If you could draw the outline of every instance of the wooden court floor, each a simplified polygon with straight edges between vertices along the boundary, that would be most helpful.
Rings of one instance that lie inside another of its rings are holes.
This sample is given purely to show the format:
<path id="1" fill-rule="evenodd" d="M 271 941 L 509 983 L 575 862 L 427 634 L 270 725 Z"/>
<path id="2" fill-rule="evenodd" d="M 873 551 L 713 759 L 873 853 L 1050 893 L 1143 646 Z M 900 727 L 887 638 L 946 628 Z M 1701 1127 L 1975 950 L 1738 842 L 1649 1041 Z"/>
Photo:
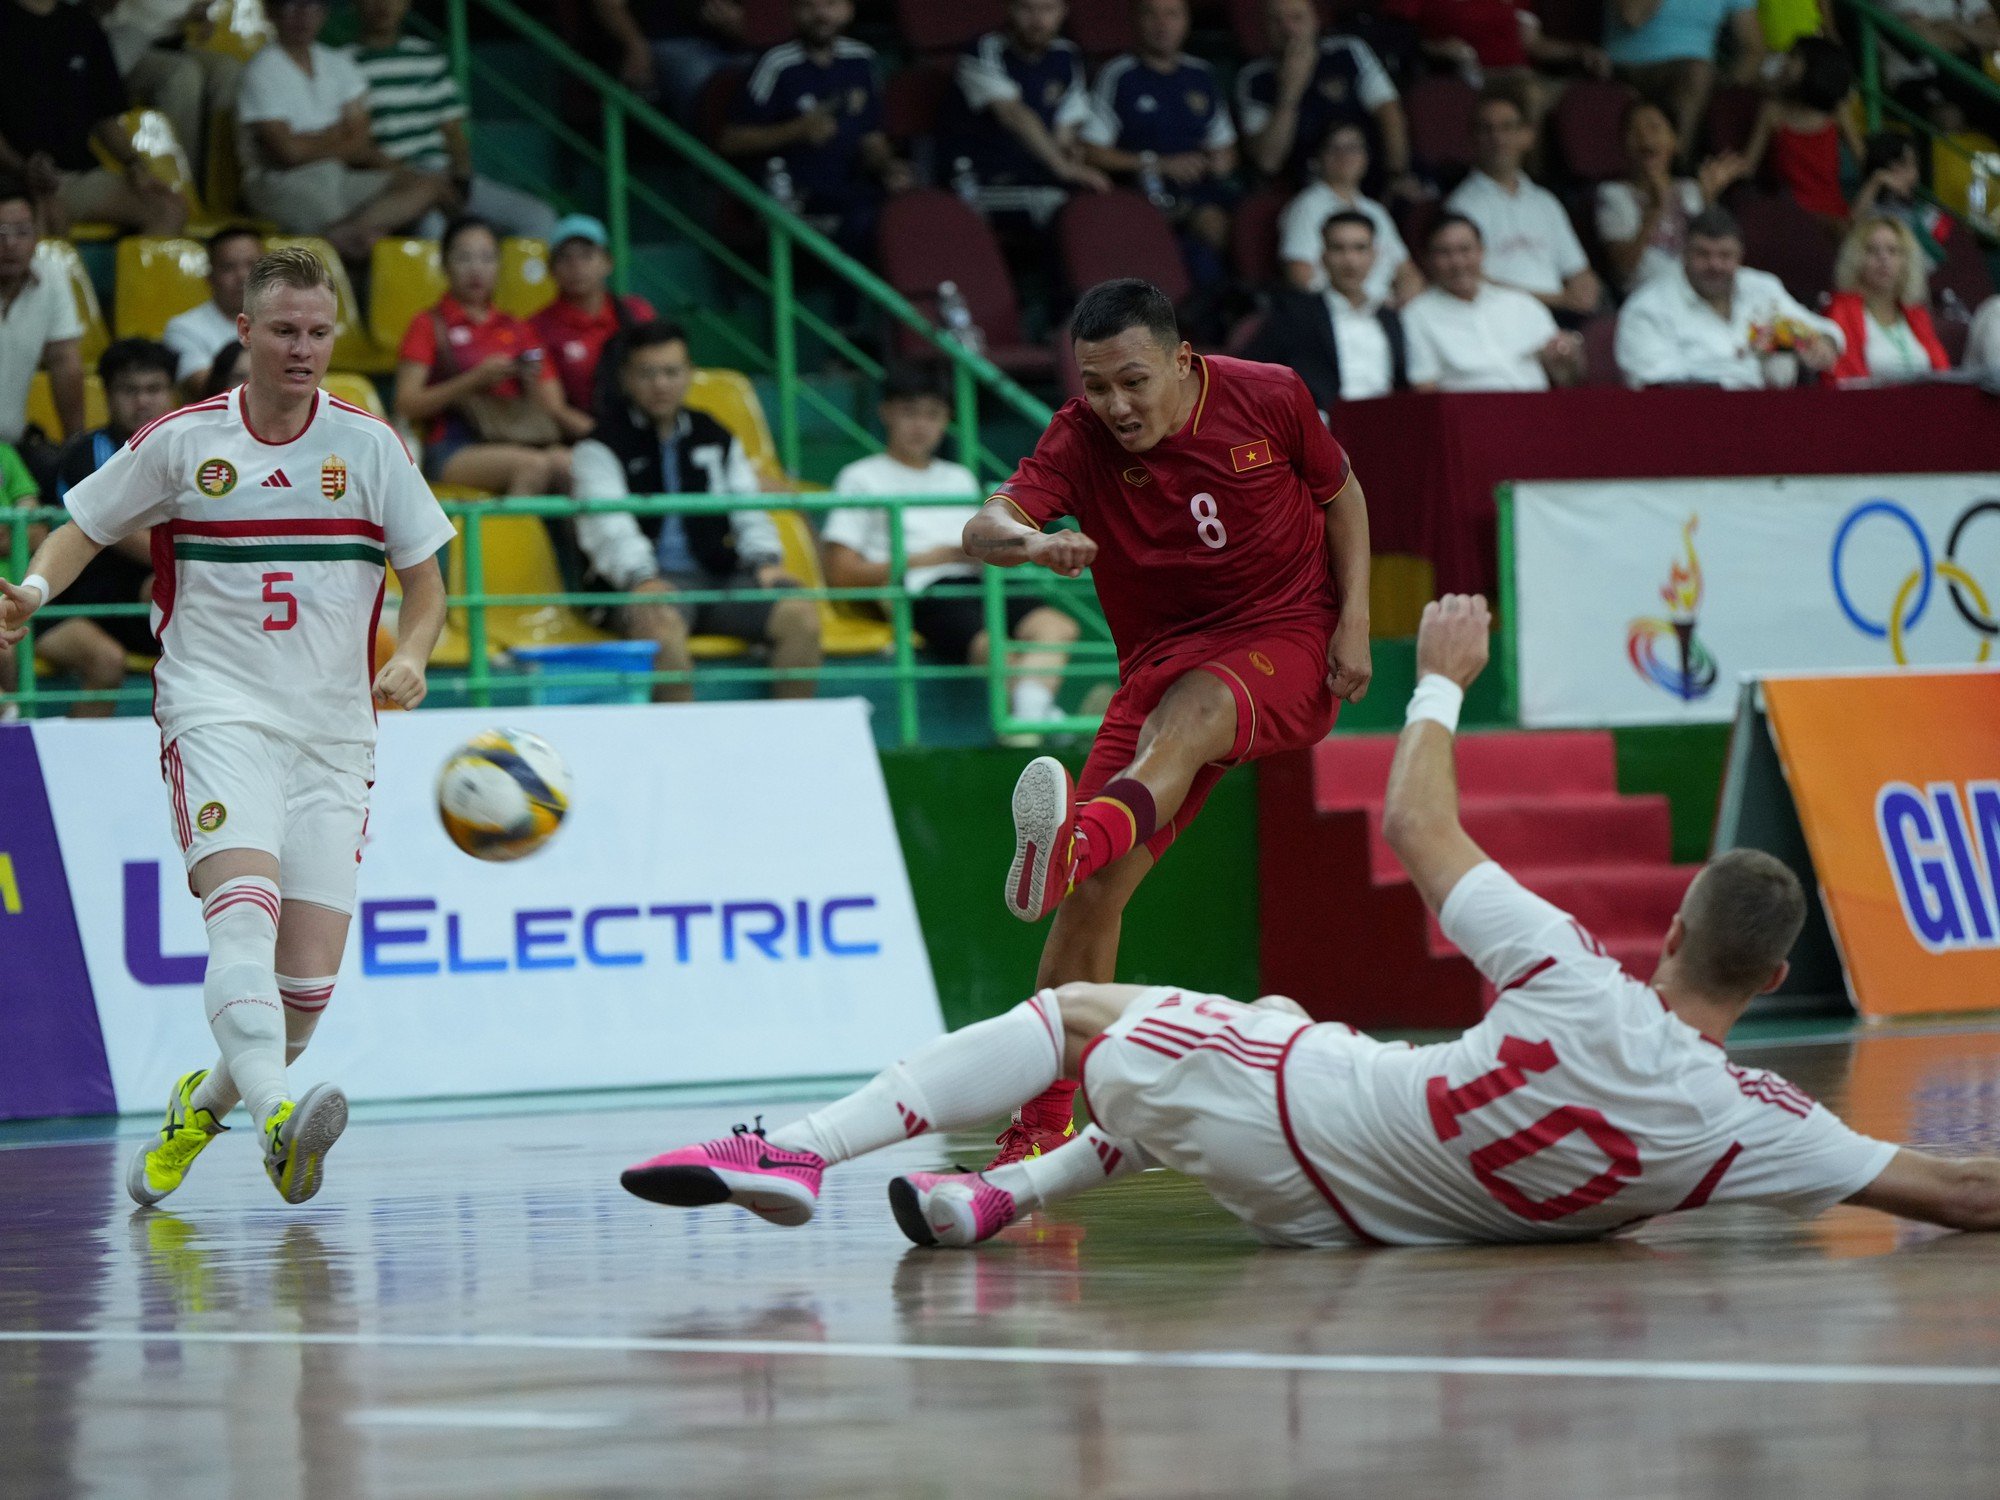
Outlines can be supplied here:
<path id="1" fill-rule="evenodd" d="M 629 1159 L 715 1131 L 747 1111 L 662 1105 L 446 1115 L 359 1112 L 317 1201 L 287 1210 L 263 1181 L 249 1130 L 218 1141 L 169 1211 L 132 1212 L 119 1184 L 134 1132 L 48 1144 L 0 1135 L 0 1497 L 242 1497 L 734 1496 L 1196 1496 L 1709 1497 L 2000 1497 L 2000 1237 L 1947 1236 L 1846 1208 L 1804 1227 L 1775 1214 L 1723 1209 L 1655 1222 L 1628 1240 L 1584 1248 L 1341 1252 L 1263 1251 L 1187 1182 L 1156 1172 L 1082 1199 L 977 1252 L 916 1251 L 897 1235 L 882 1198 L 888 1170 L 943 1158 L 924 1141 L 834 1174 L 820 1220 L 787 1233 L 725 1208 L 678 1216 L 626 1197 L 614 1177 Z M 1963 1030 L 1755 1050 L 1871 1132 L 1967 1151 L 2000 1149 L 2000 1031 Z"/>

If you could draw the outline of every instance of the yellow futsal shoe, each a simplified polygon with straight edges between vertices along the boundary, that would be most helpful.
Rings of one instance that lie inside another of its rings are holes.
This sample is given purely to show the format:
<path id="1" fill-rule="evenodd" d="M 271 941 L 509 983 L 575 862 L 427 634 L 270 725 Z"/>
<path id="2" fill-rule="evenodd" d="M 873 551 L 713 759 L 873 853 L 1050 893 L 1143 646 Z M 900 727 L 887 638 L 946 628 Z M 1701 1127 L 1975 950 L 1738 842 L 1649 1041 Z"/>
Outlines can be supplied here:
<path id="1" fill-rule="evenodd" d="M 152 1206 L 180 1188 L 194 1160 L 216 1135 L 226 1130 L 210 1111 L 193 1106 L 192 1095 L 206 1077 L 208 1070 L 199 1070 L 183 1076 L 176 1085 L 162 1126 L 156 1136 L 135 1154 L 128 1170 L 127 1189 L 132 1199 L 141 1206 Z"/>
<path id="2" fill-rule="evenodd" d="M 348 1118 L 348 1104 L 343 1092 L 333 1084 L 314 1085 L 300 1100 L 282 1102 L 264 1126 L 266 1174 L 287 1202 L 297 1205 L 313 1197 L 321 1187 L 323 1157 L 343 1132 Z"/>

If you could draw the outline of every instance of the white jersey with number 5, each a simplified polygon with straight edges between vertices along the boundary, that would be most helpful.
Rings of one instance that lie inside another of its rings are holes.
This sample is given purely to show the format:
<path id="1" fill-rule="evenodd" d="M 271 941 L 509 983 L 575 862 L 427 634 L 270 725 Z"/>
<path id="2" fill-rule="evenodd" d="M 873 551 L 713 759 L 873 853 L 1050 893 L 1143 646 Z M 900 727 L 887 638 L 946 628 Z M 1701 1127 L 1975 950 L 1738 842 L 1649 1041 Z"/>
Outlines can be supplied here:
<path id="1" fill-rule="evenodd" d="M 162 652 L 155 674 L 155 713 L 167 743 L 200 724 L 254 723 L 298 740 L 337 766 L 371 775 L 375 725 L 371 691 L 373 646 L 388 564 L 401 568 L 420 563 L 453 538 L 454 531 L 393 429 L 360 408 L 318 392 L 310 421 L 291 442 L 267 442 L 250 429 L 241 388 L 181 409 L 151 424 L 65 498 L 69 515 L 90 539 L 106 545 L 150 525 L 155 572 L 152 622 Z"/>
<path id="2" fill-rule="evenodd" d="M 1752 1200 L 1811 1216 L 1865 1188 L 1887 1165 L 1897 1147 L 1858 1134 L 1779 1075 L 1732 1065 L 1721 1046 L 1672 1014 L 1654 990 L 1625 973 L 1573 919 L 1488 862 L 1467 873 L 1453 889 L 1439 914 L 1443 930 L 1501 992 L 1483 1021 L 1450 1043 L 1421 1047 L 1368 1042 L 1337 1026 L 1317 1026 L 1300 1036 L 1285 1065 L 1281 1103 L 1297 1154 L 1357 1237 L 1398 1244 L 1594 1237 L 1648 1217 L 1711 1203 Z"/>

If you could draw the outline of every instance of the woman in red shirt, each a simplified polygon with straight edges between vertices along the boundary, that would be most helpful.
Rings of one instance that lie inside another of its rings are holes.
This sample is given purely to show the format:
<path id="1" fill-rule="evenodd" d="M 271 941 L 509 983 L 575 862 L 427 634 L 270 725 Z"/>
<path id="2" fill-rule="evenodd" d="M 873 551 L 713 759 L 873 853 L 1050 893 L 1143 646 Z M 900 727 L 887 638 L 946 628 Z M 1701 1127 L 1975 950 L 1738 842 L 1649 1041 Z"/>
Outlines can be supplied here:
<path id="1" fill-rule="evenodd" d="M 1845 338 L 1844 351 L 1831 372 L 1835 379 L 1872 376 L 1878 379 L 1911 379 L 1949 368 L 1949 359 L 1936 334 L 1928 309 L 1927 262 L 1908 225 L 1884 215 L 1860 220 L 1844 240 L 1835 266 L 1836 291 L 1826 312 L 1841 328 Z"/>
<path id="2" fill-rule="evenodd" d="M 570 443 L 590 433 L 593 420 L 568 404 L 543 345 L 529 324 L 492 306 L 499 265 L 498 235 L 483 219 L 463 218 L 448 226 L 441 245 L 448 292 L 437 305 L 414 317 L 401 346 L 395 384 L 395 411 L 412 425 L 426 425 L 424 471 L 432 482 L 513 495 L 567 495 L 570 487 Z M 471 414 L 475 397 L 483 420 L 503 415 L 513 403 L 540 411 L 521 413 L 523 431 L 536 424 L 546 429 L 546 442 L 483 440 Z"/>

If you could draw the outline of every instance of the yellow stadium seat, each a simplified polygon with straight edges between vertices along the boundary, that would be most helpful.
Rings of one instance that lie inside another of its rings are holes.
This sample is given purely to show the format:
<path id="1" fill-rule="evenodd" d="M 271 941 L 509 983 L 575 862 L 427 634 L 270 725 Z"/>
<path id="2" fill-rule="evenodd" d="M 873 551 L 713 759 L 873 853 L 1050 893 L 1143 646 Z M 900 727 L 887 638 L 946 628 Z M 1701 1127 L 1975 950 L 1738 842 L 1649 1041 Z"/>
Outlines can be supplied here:
<path id="1" fill-rule="evenodd" d="M 548 305 L 556 297 L 556 288 L 549 271 L 549 249 L 544 241 L 520 237 L 507 237 L 500 244 L 500 268 L 494 295 L 495 306 L 517 318 L 528 319 Z"/>
<path id="2" fill-rule="evenodd" d="M 111 339 L 94 286 L 74 245 L 66 240 L 43 238 L 36 247 L 35 268 L 37 276 L 67 280 L 83 330 L 80 351 L 86 367 L 93 367 Z"/>
<path id="3" fill-rule="evenodd" d="M 371 258 L 371 291 L 368 326 L 376 344 L 394 356 L 415 317 L 436 304 L 447 290 L 437 241 L 402 238 L 386 238 L 376 243 Z"/>
<path id="4" fill-rule="evenodd" d="M 893 628 L 885 621 L 844 610 L 832 601 L 820 601 L 823 650 L 830 656 L 871 656 L 890 649 L 894 641 Z M 772 512 L 780 537 L 786 569 L 804 585 L 814 588 L 825 587 L 816 538 L 806 517 L 798 511 L 782 510 Z"/>
<path id="5" fill-rule="evenodd" d="M 32 378 L 26 408 L 27 421 L 59 441 L 75 435 L 64 431 L 58 416 L 51 383 L 47 374 L 39 371 Z M 95 373 L 86 373 L 84 378 L 85 430 L 94 429 L 108 422 L 108 411 L 103 384 Z"/>
<path id="6" fill-rule="evenodd" d="M 196 188 L 191 162 L 168 117 L 159 110 L 141 107 L 130 109 L 115 118 L 111 128 L 113 135 L 127 144 L 145 163 L 148 171 L 182 198 L 187 208 L 189 233 L 205 236 L 211 227 L 206 221 L 206 209 Z M 72 227 L 71 237 L 94 241 L 115 238 L 124 232 L 110 224 L 85 224 Z M 101 141 L 93 138 L 93 151 L 102 165 L 116 171 L 119 158 Z"/>
<path id="7" fill-rule="evenodd" d="M 191 48 L 214 51 L 246 61 L 273 38 L 274 30 L 262 0 L 210 0 L 203 16 L 193 19 L 186 29 L 184 42 Z"/>
<path id="8" fill-rule="evenodd" d="M 385 422 L 390 419 L 375 384 L 365 377 L 349 372 L 330 372 L 323 382 L 323 387 L 330 395 L 362 408 Z"/>
<path id="9" fill-rule="evenodd" d="M 756 391 L 748 377 L 735 370 L 702 368 L 695 371 L 686 399 L 686 406 L 712 416 L 735 435 L 768 485 L 790 487 L 780 464 L 772 435 Z"/>
<path id="10" fill-rule="evenodd" d="M 493 516 L 465 519 L 461 526 L 479 526 L 483 554 L 484 590 L 490 594 L 540 594 L 564 592 L 565 588 L 549 531 L 540 517 Z M 587 624 L 576 611 L 558 606 L 523 606 L 499 605 L 486 609 L 489 650 L 518 646 L 584 644 L 616 638 Z M 465 546 L 454 547 L 450 562 L 450 592 L 466 592 Z"/>
<path id="11" fill-rule="evenodd" d="M 1978 132 L 1969 130 L 1936 137 L 1932 145 L 1932 190 L 1939 203 L 1960 217 L 1970 217 L 1970 189 L 1973 175 L 1971 164 L 1973 156 L 2000 151 L 1994 140 Z M 1989 225 L 1993 224 L 1996 213 L 1995 205 L 1989 203 L 1987 211 Z"/>
<path id="12" fill-rule="evenodd" d="M 395 367 L 393 350 L 383 350 L 369 337 L 358 300 L 341 258 L 324 238 L 303 236 L 273 236 L 266 239 L 266 250 L 295 246 L 311 250 L 327 264 L 334 282 L 337 300 L 337 316 L 335 342 L 331 364 L 332 369 L 373 375 L 387 373 Z"/>
<path id="13" fill-rule="evenodd" d="M 161 338 L 168 320 L 207 301 L 210 295 L 207 279 L 209 264 L 205 245 L 191 238 L 162 238 L 132 235 L 117 244 L 113 323 L 119 337 Z"/>

